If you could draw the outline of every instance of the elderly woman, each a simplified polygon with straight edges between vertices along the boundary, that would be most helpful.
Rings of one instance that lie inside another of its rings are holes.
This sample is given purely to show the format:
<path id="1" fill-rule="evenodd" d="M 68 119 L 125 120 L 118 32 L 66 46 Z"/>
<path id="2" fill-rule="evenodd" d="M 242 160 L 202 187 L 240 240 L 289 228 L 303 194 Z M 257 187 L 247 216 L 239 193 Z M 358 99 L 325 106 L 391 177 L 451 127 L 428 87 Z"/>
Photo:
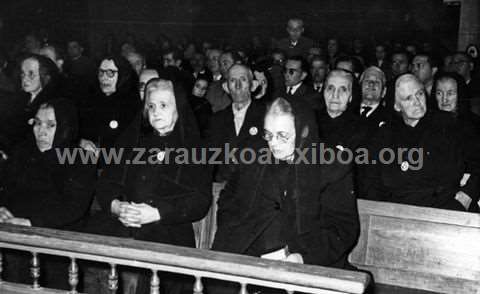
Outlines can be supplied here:
<path id="1" fill-rule="evenodd" d="M 317 129 L 313 112 L 306 106 L 297 101 L 289 101 L 278 97 L 267 110 L 264 121 L 263 142 L 258 141 L 252 142 L 249 146 L 265 156 L 253 164 L 241 164 L 226 187 L 218 202 L 218 228 L 213 246 L 214 250 L 309 264 L 343 268 L 347 266 L 347 256 L 351 247 L 355 244 L 359 228 L 355 197 L 352 196 L 353 183 L 350 166 L 335 162 L 330 165 L 321 165 L 312 161 L 320 155 L 312 144 L 318 142 Z M 237 285 L 226 285 L 215 284 L 209 293 L 238 293 Z M 306 156 L 300 160 L 298 150 Z M 272 161 L 263 161 L 261 159 L 270 157 Z"/>
<path id="2" fill-rule="evenodd" d="M 211 200 L 209 192 L 210 179 L 205 165 L 186 163 L 180 164 L 176 159 L 178 149 L 190 150 L 199 146 L 200 138 L 195 119 L 183 92 L 169 81 L 156 78 L 147 83 L 143 111 L 132 123 L 121 136 L 115 146 L 117 148 L 124 148 L 122 163 L 107 166 L 99 181 L 96 195 L 102 208 L 101 214 L 94 216 L 90 225 L 94 233 L 131 238 L 139 240 L 194 247 L 195 243 L 192 223 L 202 218 L 208 211 Z M 167 277 L 165 285 L 168 289 L 167 293 L 176 293 L 180 285 L 169 282 Z M 145 280 L 141 279 L 136 293 L 148 293 L 146 275 Z M 168 147 L 171 151 L 167 152 Z"/>
<path id="3" fill-rule="evenodd" d="M 75 145 L 77 137 L 77 111 L 69 101 L 61 99 L 48 102 L 41 104 L 35 116 L 31 121 L 33 125 L 33 134 L 24 142 L 17 146 L 8 161 L 8 167 L 1 181 L 0 200 L 0 222 L 20 225 L 44 227 L 66 230 L 71 230 L 79 227 L 87 214 L 93 195 L 93 184 L 95 180 L 95 167 L 77 161 L 73 162 L 62 162 L 58 154 Z M 10 273 L 13 281 L 17 280 L 25 282 L 24 277 L 28 277 L 28 258 L 14 258 L 19 268 L 13 264 L 7 267 L 7 280 Z M 61 278 L 55 274 L 55 270 L 48 266 L 49 259 L 45 259 L 47 264 L 44 286 L 67 287 L 67 274 L 64 269 L 60 271 Z"/>
<path id="4" fill-rule="evenodd" d="M 480 156 L 478 152 L 480 149 L 479 130 L 478 126 L 480 119 L 468 109 L 467 87 L 462 76 L 455 73 L 440 73 L 435 76 L 432 93 L 435 99 L 437 108 L 443 111 L 450 112 L 454 118 L 455 129 L 459 132 L 460 142 L 464 150 L 465 170 L 464 182 L 461 183 L 461 190 L 456 197 L 467 210 L 474 212 L 478 211 L 479 207 L 477 203 L 479 199 L 480 161 Z"/>
<path id="5" fill-rule="evenodd" d="M 29 132 L 28 120 L 35 115 L 40 105 L 52 99 L 57 98 L 58 86 L 57 82 L 58 74 L 58 70 L 55 64 L 49 59 L 43 56 L 32 54 L 26 57 L 21 61 L 20 66 L 21 93 L 6 105 L 0 109 L 0 116 L 2 120 L 2 126 L 0 126 L 0 148 L 4 153 L 9 154 L 12 147 L 25 139 Z"/>
<path id="6" fill-rule="evenodd" d="M 94 151 L 98 148 L 111 148 L 119 136 L 133 120 L 140 107 L 140 100 L 133 70 L 128 62 L 125 58 L 116 56 L 108 56 L 103 59 L 98 68 L 98 76 L 99 90 L 96 95 L 82 105 L 81 109 L 81 135 L 80 145 L 83 149 Z"/>

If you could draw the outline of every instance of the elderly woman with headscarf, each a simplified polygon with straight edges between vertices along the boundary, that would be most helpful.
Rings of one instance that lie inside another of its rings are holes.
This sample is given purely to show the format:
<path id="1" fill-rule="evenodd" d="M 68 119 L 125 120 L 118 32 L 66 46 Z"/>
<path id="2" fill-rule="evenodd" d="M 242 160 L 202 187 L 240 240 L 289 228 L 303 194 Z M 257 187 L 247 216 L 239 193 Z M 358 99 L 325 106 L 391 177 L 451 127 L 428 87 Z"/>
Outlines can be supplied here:
<path id="1" fill-rule="evenodd" d="M 86 150 L 95 151 L 99 148 L 108 148 L 112 147 L 119 135 L 124 131 L 134 118 L 140 107 L 140 100 L 135 79 L 136 78 L 132 68 L 125 58 L 117 56 L 108 56 L 103 59 L 98 68 L 98 74 L 99 92 L 81 107 L 81 123 L 80 128 L 81 134 L 80 146 Z"/>
<path id="2" fill-rule="evenodd" d="M 60 99 L 41 104 L 35 116 L 31 121 L 33 125 L 33 134 L 15 148 L 7 163 L 6 174 L 2 177 L 0 195 L 0 222 L 21 225 L 43 227 L 67 230 L 71 230 L 79 228 L 88 212 L 92 198 L 95 178 L 95 169 L 92 165 L 84 164 L 78 160 L 66 160 L 60 154 L 75 146 L 77 137 L 77 113 L 75 108 L 68 100 Z M 24 282 L 23 278 L 28 277 L 28 265 L 29 257 L 15 259 L 19 264 L 11 263 L 7 270 L 7 280 L 11 276 L 13 280 L 19 279 Z M 56 272 L 47 264 L 50 259 L 46 259 L 47 266 L 44 276 L 45 281 L 44 286 L 67 287 L 67 272 L 63 269 L 60 274 L 64 276 L 60 279 Z"/>
<path id="3" fill-rule="evenodd" d="M 316 265 L 343 268 L 348 267 L 347 256 L 357 239 L 359 231 L 359 224 L 355 198 L 352 192 L 353 186 L 351 166 L 334 161 L 329 165 L 321 165 L 315 158 L 320 159 L 319 150 L 312 145 L 318 143 L 317 127 L 313 110 L 299 101 L 288 101 L 282 98 L 276 98 L 267 110 L 264 121 L 263 142 L 255 140 L 247 145 L 257 152 L 257 161 L 252 164 L 241 164 L 228 183 L 218 202 L 218 228 L 213 246 L 214 250 Z M 237 285 L 218 284 L 212 284 L 210 293 L 238 293 Z"/>
<path id="4" fill-rule="evenodd" d="M 103 211 L 92 219 L 90 231 L 95 233 L 190 247 L 196 246 L 192 224 L 206 215 L 211 202 L 211 197 L 209 193 L 210 180 L 206 165 L 178 161 L 180 155 L 185 151 L 190 152 L 200 144 L 200 136 L 193 113 L 182 89 L 174 85 L 171 81 L 155 78 L 148 82 L 145 89 L 145 99 L 142 113 L 130 125 L 115 144 L 115 148 L 124 150 L 121 164 L 107 165 L 99 181 L 96 194 Z M 166 282 L 167 293 L 177 293 L 170 288 L 180 287 L 178 284 Z M 142 293 L 148 289 L 146 281 L 138 285 L 137 293 Z"/>
<path id="5" fill-rule="evenodd" d="M 433 85 L 432 95 L 436 102 L 435 108 L 444 111 L 451 113 L 454 118 L 455 129 L 459 132 L 460 142 L 463 149 L 465 169 L 465 173 L 461 183 L 461 191 L 455 196 L 467 210 L 475 212 L 479 209 L 478 203 L 480 190 L 479 188 L 480 172 L 480 156 L 478 150 L 480 150 L 479 129 L 479 117 L 470 111 L 467 94 L 467 87 L 463 77 L 455 73 L 440 73 L 436 75 Z"/>

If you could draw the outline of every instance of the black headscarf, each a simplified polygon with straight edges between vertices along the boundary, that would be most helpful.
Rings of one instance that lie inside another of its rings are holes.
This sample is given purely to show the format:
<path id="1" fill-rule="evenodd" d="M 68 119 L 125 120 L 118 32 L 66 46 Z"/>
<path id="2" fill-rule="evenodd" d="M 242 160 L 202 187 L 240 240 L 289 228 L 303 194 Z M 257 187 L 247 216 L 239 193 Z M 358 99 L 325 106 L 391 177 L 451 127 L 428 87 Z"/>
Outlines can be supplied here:
<path id="1" fill-rule="evenodd" d="M 457 87 L 457 107 L 456 112 L 458 116 L 462 116 L 466 115 L 470 113 L 468 92 L 466 83 L 463 77 L 457 73 L 451 72 L 438 72 L 435 76 L 431 94 L 431 99 L 436 103 L 432 103 L 432 108 L 438 110 L 439 110 L 438 105 L 436 98 L 437 84 L 439 80 L 446 79 L 452 79 L 456 81 Z"/>

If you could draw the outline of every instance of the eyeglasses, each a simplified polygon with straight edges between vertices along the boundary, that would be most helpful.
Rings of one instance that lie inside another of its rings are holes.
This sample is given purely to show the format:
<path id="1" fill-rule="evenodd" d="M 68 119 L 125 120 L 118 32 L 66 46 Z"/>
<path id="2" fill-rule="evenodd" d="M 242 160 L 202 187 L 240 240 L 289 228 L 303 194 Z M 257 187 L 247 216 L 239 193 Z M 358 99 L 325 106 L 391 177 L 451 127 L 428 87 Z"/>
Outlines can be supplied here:
<path id="1" fill-rule="evenodd" d="M 118 70 L 114 70 L 106 69 L 108 70 L 100 69 L 98 71 L 98 75 L 101 76 L 103 76 L 105 73 L 108 78 L 113 78 L 118 72 Z"/>
<path id="2" fill-rule="evenodd" d="M 281 131 L 275 134 L 275 135 L 270 132 L 266 130 L 264 130 L 263 139 L 269 142 L 275 137 L 276 139 L 282 143 L 285 143 L 289 141 L 293 135 L 286 132 Z"/>
<path id="3" fill-rule="evenodd" d="M 31 71 L 27 73 L 22 72 L 20 75 L 22 79 L 27 78 L 30 80 L 31 80 L 35 79 L 38 75 Z"/>

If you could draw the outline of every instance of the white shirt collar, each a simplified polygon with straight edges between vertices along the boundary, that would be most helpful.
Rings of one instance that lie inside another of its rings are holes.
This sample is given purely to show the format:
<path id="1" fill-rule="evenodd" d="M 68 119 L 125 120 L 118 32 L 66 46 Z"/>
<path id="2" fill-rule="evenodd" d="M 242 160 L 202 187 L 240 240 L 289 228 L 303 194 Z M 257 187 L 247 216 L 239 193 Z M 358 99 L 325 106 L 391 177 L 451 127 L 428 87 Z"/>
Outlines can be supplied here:
<path id="1" fill-rule="evenodd" d="M 368 105 L 362 102 L 360 108 L 360 114 L 362 114 L 363 107 L 371 107 L 371 109 L 367 112 L 366 117 L 368 117 L 377 109 L 380 104 L 381 103 L 378 103 L 374 105 Z"/>
<path id="2" fill-rule="evenodd" d="M 233 102 L 232 104 L 232 108 L 234 119 L 234 120 L 236 135 L 238 135 L 242 126 L 248 109 L 251 104 L 251 100 L 242 108 L 237 110 L 234 106 Z"/>
<path id="3" fill-rule="evenodd" d="M 304 82 L 301 82 L 296 85 L 289 87 L 287 87 L 287 92 L 288 94 L 289 92 L 288 90 L 291 88 L 292 88 L 291 92 L 292 96 L 302 84 Z"/>

